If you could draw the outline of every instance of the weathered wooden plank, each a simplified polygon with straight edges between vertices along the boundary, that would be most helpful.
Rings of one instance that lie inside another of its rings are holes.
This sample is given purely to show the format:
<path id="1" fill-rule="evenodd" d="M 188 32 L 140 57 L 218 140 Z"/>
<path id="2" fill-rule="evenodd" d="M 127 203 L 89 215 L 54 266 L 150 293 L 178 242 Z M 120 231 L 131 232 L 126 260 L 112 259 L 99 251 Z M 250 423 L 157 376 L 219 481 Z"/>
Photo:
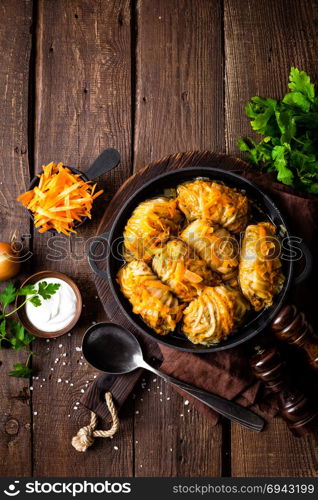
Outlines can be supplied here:
<path id="1" fill-rule="evenodd" d="M 47 343 L 43 341 L 38 342 L 41 352 L 49 349 L 47 358 L 36 361 L 41 367 L 39 379 L 34 382 L 33 410 L 38 413 L 34 418 L 34 474 L 41 476 L 116 476 L 132 474 L 132 451 L 133 419 L 123 412 L 120 434 L 111 441 L 105 440 L 95 445 L 95 450 L 81 455 L 72 448 L 70 440 L 80 427 L 89 421 L 89 413 L 77 404 L 88 381 L 92 380 L 95 371 L 85 363 L 76 347 L 80 346 L 83 333 L 88 326 L 104 317 L 86 260 L 87 239 L 95 234 L 99 218 L 109 197 L 113 194 L 129 173 L 131 148 L 130 41 L 130 4 L 128 0 L 105 2 L 87 0 L 50 2 L 41 0 L 38 8 L 37 53 L 35 161 L 38 171 L 42 164 L 53 160 L 59 161 L 84 171 L 105 147 L 116 147 L 122 155 L 122 165 L 98 181 L 99 186 L 105 188 L 105 194 L 96 203 L 92 221 L 79 230 L 78 237 L 53 239 L 61 248 L 65 255 L 59 258 L 55 252 L 46 248 L 53 240 L 49 235 L 35 234 L 34 243 L 37 269 L 52 268 L 62 271 L 74 278 L 81 290 L 85 307 L 80 322 L 70 335 Z"/>
<path id="2" fill-rule="evenodd" d="M 178 152 L 207 149 L 218 152 L 224 151 L 223 62 L 221 2 L 217 0 L 212 2 L 197 0 L 192 1 L 162 0 L 155 2 L 140 0 L 137 4 L 138 27 L 137 32 L 137 78 L 135 149 L 135 167 L 139 168 L 163 155 Z"/>
<path id="3" fill-rule="evenodd" d="M 286 425 L 281 419 L 275 418 L 270 423 L 267 429 L 261 434 L 252 433 L 241 428 L 234 424 L 232 430 L 232 475 L 242 477 L 316 477 L 318 473 L 317 448 L 316 437 L 311 435 L 303 438 L 296 438 L 287 430 Z"/>
<path id="4" fill-rule="evenodd" d="M 317 53 L 317 3 L 313 1 L 283 0 L 279 2 L 272 0 L 251 0 L 245 1 L 225 0 L 224 7 L 225 31 L 226 81 L 226 130 L 227 152 L 237 155 L 236 141 L 239 135 L 250 134 L 249 122 L 244 113 L 244 104 L 252 95 L 260 95 L 266 97 L 278 97 L 286 92 L 289 69 L 293 65 L 309 72 L 316 81 L 318 76 L 317 69 L 318 58 Z M 236 425 L 232 425 L 232 476 L 310 476 L 317 475 L 317 447 L 314 436 L 304 439 L 293 438 L 282 421 L 275 418 L 264 432 L 258 435 L 251 433 Z"/>
<path id="5" fill-rule="evenodd" d="M 29 67 L 31 48 L 32 0 L 19 0 L 15 2 L 4 0 L 0 7 L 0 36 L 1 58 L 0 85 L 1 100 L 0 105 L 1 118 L 0 129 L 0 145 L 1 149 L 0 168 L 0 211 L 1 241 L 10 241 L 14 235 L 19 239 L 25 234 L 25 245 L 28 246 L 29 220 L 27 215 L 23 209 L 19 208 L 16 198 L 25 188 L 29 182 L 28 139 L 27 129 L 28 105 Z M 31 457 L 31 422 L 29 380 L 9 377 L 8 373 L 13 363 L 25 361 L 25 354 L 2 349 L 0 353 L 0 370 L 2 381 L 0 388 L 1 409 L 0 414 L 0 452 L 1 476 L 29 476 L 32 470 Z M 1 283 L 0 288 L 6 285 Z M 23 270 L 27 269 L 27 263 Z"/>
<path id="6" fill-rule="evenodd" d="M 136 61 L 137 71 L 136 94 L 136 120 L 134 148 L 134 167 L 135 171 L 149 162 L 171 153 L 193 150 L 211 149 L 224 151 L 222 17 L 221 2 L 165 0 L 158 1 L 140 0 L 137 4 L 137 42 Z M 154 377 L 145 374 L 144 390 L 137 394 L 135 422 L 135 475 L 140 476 L 216 476 L 221 475 L 221 426 L 214 428 L 193 409 L 184 405 L 183 401 L 171 388 Z"/>

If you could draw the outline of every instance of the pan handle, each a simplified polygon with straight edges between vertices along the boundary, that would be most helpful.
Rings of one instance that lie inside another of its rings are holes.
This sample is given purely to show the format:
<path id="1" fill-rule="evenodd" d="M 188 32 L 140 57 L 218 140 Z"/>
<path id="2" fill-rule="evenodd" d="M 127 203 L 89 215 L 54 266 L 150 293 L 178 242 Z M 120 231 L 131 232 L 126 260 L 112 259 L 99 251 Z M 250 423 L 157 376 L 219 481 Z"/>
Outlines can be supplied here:
<path id="1" fill-rule="evenodd" d="M 85 176 L 86 176 L 88 180 L 94 180 L 100 176 L 108 172 L 114 168 L 119 164 L 121 160 L 119 152 L 113 148 L 108 148 L 103 151 L 92 164 L 88 171 L 85 172 Z"/>
<path id="2" fill-rule="evenodd" d="M 313 259 L 311 251 L 309 249 L 306 244 L 302 241 L 298 243 L 302 252 L 304 263 L 304 267 L 300 274 L 296 277 L 294 279 L 294 284 L 297 285 L 301 283 L 307 279 L 310 274 L 312 270 L 313 264 Z"/>
<path id="3" fill-rule="evenodd" d="M 93 272 L 101 278 L 107 280 L 109 280 L 109 276 L 107 271 L 105 270 L 100 269 L 97 265 L 97 260 L 95 253 L 98 246 L 98 245 L 106 243 L 108 247 L 108 236 L 109 234 L 110 233 L 106 232 L 94 238 L 94 240 L 90 243 L 88 253 L 88 259 L 89 265 Z"/>

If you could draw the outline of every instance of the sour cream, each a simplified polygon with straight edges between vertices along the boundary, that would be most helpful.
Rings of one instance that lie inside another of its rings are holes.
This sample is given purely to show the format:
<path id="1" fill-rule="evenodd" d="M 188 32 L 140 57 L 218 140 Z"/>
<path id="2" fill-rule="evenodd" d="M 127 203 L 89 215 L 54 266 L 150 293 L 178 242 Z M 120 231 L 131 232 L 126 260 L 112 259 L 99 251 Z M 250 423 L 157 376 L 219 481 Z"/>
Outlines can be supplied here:
<path id="1" fill-rule="evenodd" d="M 31 302 L 27 302 L 25 308 L 27 317 L 32 324 L 38 329 L 45 332 L 56 332 L 70 325 L 76 314 L 76 307 L 77 299 L 74 291 L 70 285 L 64 281 L 58 278 L 45 278 L 35 283 L 35 288 L 42 281 L 49 283 L 57 283 L 61 285 L 54 295 L 49 299 L 45 300 L 41 298 L 41 306 L 35 307 Z"/>

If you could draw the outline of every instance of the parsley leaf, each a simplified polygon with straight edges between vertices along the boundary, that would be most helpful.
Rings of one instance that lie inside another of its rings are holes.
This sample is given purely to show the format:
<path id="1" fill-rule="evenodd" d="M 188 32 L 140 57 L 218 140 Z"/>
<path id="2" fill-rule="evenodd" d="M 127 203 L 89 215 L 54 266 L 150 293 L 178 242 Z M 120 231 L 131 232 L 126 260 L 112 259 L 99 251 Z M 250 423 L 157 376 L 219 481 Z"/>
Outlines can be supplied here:
<path id="1" fill-rule="evenodd" d="M 19 350 L 24 349 L 36 338 L 24 329 L 22 324 L 17 321 L 7 318 L 15 313 L 19 309 L 25 306 L 26 302 L 31 302 L 36 308 L 42 304 L 41 299 L 47 300 L 52 297 L 61 286 L 58 283 L 48 284 L 44 281 L 39 283 L 38 289 L 32 284 L 25 285 L 18 290 L 11 282 L 0 294 L 1 309 L 0 314 L 0 349 L 2 342 L 6 342 L 13 350 Z M 29 377 L 33 371 L 29 366 L 29 362 L 32 356 L 37 354 L 28 350 L 29 354 L 25 365 L 16 363 L 10 373 L 11 376 L 18 377 Z M 15 301 L 18 296 L 24 297 L 21 302 L 14 309 L 9 312 L 6 311 L 6 307 Z"/>
<path id="2" fill-rule="evenodd" d="M 35 307 L 39 307 L 41 305 L 41 301 L 39 297 L 36 295 L 35 295 L 31 297 L 30 296 L 29 300 Z"/>
<path id="3" fill-rule="evenodd" d="M 7 286 L 0 294 L 0 301 L 2 302 L 3 308 L 5 308 L 15 300 L 17 291 L 13 284 L 10 282 Z"/>
<path id="4" fill-rule="evenodd" d="M 31 376 L 32 374 L 32 370 L 29 366 L 21 364 L 22 363 L 17 363 L 13 365 L 13 369 L 9 372 L 9 375 L 14 377 L 21 378 L 27 378 Z"/>
<path id="5" fill-rule="evenodd" d="M 277 180 L 285 184 L 310 193 L 318 193 L 318 99 L 315 95 L 315 87 L 306 73 L 292 66 L 289 77 L 289 91 L 280 101 L 268 98 L 252 97 L 250 101 L 246 106 L 246 114 L 251 120 L 251 126 L 254 131 L 264 136 L 259 142 L 251 138 L 240 138 L 237 144 L 240 150 L 248 153 L 247 160 L 254 165 L 268 172 L 276 172 Z"/>
<path id="6" fill-rule="evenodd" d="M 20 297 L 21 296 L 33 295 L 37 293 L 37 291 L 34 285 L 33 284 L 29 284 L 20 288 L 17 293 Z"/>
<path id="7" fill-rule="evenodd" d="M 44 281 L 39 283 L 38 294 L 45 300 L 51 298 L 51 296 L 55 294 L 58 289 L 60 288 L 60 284 L 54 283 L 52 283 L 48 284 L 48 283 Z"/>
<path id="8" fill-rule="evenodd" d="M 306 96 L 309 100 L 313 100 L 315 96 L 315 86 L 311 83 L 310 78 L 305 72 L 298 69 L 292 66 L 289 77 L 290 82 L 287 86 L 294 92 L 299 92 Z"/>

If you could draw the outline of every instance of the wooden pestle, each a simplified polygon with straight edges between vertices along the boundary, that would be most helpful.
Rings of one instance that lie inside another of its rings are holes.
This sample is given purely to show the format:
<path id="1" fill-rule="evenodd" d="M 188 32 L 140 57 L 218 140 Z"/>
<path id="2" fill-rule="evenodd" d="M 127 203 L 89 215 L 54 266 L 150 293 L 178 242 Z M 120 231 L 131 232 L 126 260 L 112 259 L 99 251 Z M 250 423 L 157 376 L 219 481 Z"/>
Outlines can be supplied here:
<path id="1" fill-rule="evenodd" d="M 258 345 L 254 347 L 255 353 L 251 361 L 251 366 L 256 376 L 264 382 L 267 388 L 278 395 L 279 407 L 279 413 L 286 422 L 292 433 L 297 437 L 301 437 L 314 431 L 318 426 L 318 408 L 313 405 L 306 395 L 301 392 L 294 384 L 290 378 L 285 362 L 282 358 L 277 348 L 272 345 L 268 347 Z"/>
<path id="2" fill-rule="evenodd" d="M 315 335 L 312 327 L 305 317 L 304 313 L 300 312 L 294 305 L 286 305 L 276 317 L 271 326 L 271 330 L 278 339 L 283 341 L 287 341 L 289 344 L 294 345 L 304 350 L 310 366 L 314 369 L 318 371 L 318 339 Z"/>

